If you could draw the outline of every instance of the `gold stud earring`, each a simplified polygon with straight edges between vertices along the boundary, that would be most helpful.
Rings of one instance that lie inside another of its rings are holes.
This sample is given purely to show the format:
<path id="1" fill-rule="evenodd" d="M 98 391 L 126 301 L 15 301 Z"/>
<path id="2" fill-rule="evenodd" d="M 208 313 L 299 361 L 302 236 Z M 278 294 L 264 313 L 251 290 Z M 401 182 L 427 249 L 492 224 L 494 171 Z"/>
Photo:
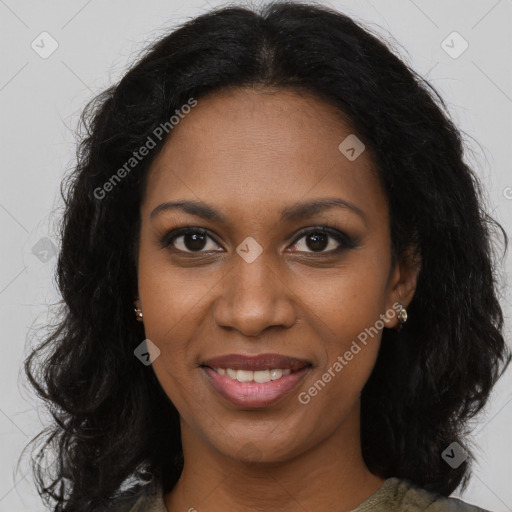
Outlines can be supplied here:
<path id="1" fill-rule="evenodd" d="M 399 321 L 399 325 L 397 329 L 399 332 L 407 320 L 408 316 L 406 308 L 400 303 L 399 305 L 399 309 L 397 313 L 397 316 Z"/>
<path id="2" fill-rule="evenodd" d="M 143 317 L 142 310 L 135 305 L 134 310 L 136 314 L 137 321 L 142 321 Z"/>

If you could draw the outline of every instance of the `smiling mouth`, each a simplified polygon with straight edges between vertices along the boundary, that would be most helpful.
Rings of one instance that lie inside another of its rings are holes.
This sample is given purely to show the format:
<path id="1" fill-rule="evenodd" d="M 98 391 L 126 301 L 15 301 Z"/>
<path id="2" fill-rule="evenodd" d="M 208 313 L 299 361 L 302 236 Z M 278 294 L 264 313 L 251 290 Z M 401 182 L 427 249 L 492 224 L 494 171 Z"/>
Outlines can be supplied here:
<path id="1" fill-rule="evenodd" d="M 307 364 L 299 369 L 293 370 L 289 369 L 273 368 L 253 371 L 228 368 L 213 368 L 205 365 L 201 366 L 213 391 L 232 406 L 242 409 L 252 409 L 269 407 L 282 400 L 294 390 L 312 368 L 312 364 Z"/>
<path id="2" fill-rule="evenodd" d="M 215 394 L 231 405 L 242 409 L 267 407 L 280 401 L 292 392 L 312 369 L 312 363 L 306 359 L 278 353 L 261 353 L 256 355 L 239 353 L 231 353 L 208 358 L 201 362 L 200 367 L 206 377 L 206 383 Z"/>

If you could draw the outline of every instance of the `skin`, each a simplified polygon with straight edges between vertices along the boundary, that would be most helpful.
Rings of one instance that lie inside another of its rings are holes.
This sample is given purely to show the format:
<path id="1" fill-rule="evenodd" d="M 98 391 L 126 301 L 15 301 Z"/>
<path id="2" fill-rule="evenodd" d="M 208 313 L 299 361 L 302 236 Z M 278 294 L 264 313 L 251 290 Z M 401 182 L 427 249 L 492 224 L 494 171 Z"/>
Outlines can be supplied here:
<path id="1" fill-rule="evenodd" d="M 381 331 L 307 404 L 300 404 L 298 394 L 309 389 L 348 350 L 356 337 L 399 301 L 407 307 L 415 291 L 418 267 L 402 261 L 392 265 L 387 199 L 374 174 L 374 165 L 367 150 L 350 162 L 337 147 L 352 131 L 327 102 L 295 92 L 254 88 L 217 92 L 198 100 L 198 105 L 174 128 L 162 151 L 152 164 L 140 212 L 142 221 L 138 268 L 139 297 L 136 303 L 142 309 L 145 334 L 161 351 L 152 366 L 163 389 L 179 411 L 185 463 L 180 480 L 164 498 L 168 511 L 196 509 L 201 512 L 329 510 L 350 511 L 372 495 L 385 480 L 370 472 L 362 457 L 360 443 L 360 393 L 376 362 Z M 296 390 L 274 405 L 251 410 L 229 404 L 214 391 L 199 364 L 206 359 L 228 353 L 256 354 L 274 352 L 308 360 L 313 365 Z M 344 199 L 360 209 L 364 218 L 348 208 L 333 207 L 293 221 L 280 222 L 282 208 L 325 197 Z M 151 212 L 163 202 L 189 199 L 207 203 L 228 218 L 226 224 L 174 209 L 164 210 L 150 219 Z M 318 249 L 306 234 L 298 238 L 299 230 L 327 224 L 357 240 L 357 246 L 333 252 L 341 243 L 329 236 L 326 247 Z M 211 236 L 195 252 L 190 237 L 180 236 L 164 249 L 159 242 L 170 230 L 185 226 L 206 228 Z M 238 255 L 235 249 L 250 235 L 264 250 L 251 264 Z M 396 314 L 384 321 L 387 328 L 397 328 Z"/>

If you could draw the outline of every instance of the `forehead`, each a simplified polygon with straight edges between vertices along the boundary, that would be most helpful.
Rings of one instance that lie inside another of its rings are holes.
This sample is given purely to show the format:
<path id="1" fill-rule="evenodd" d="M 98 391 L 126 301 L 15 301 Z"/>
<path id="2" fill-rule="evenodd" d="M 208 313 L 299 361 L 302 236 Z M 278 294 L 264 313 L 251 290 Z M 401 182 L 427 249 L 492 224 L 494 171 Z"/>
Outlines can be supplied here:
<path id="1" fill-rule="evenodd" d="M 350 160 L 339 148 L 340 143 L 354 135 L 350 125 L 343 121 L 333 106 L 312 96 L 287 90 L 249 89 L 220 91 L 198 100 L 197 104 L 173 129 L 161 152 L 150 167 L 144 203 L 148 208 L 169 200 L 186 198 L 224 205 L 228 208 L 240 207 L 258 209 L 273 202 L 290 203 L 321 196 L 334 195 L 382 209 L 386 203 L 375 175 L 374 165 L 367 151 L 363 151 L 355 160 Z"/>

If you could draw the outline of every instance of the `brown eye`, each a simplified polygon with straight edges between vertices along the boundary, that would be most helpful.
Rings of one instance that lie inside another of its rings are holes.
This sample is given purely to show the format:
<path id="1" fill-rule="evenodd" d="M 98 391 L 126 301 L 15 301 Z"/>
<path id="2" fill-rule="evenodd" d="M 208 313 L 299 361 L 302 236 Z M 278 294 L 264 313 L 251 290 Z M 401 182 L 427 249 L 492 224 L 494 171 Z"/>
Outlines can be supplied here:
<path id="1" fill-rule="evenodd" d="M 345 234 L 337 230 L 325 227 L 318 227 L 301 232 L 292 247 L 293 251 L 311 253 L 325 253 L 338 252 L 347 248 L 353 248 L 358 244 Z"/>
<path id="2" fill-rule="evenodd" d="M 210 237 L 205 230 L 198 228 L 183 228 L 171 232 L 164 236 L 161 243 L 163 247 L 173 246 L 171 247 L 179 251 L 192 253 L 197 252 L 204 252 L 213 250 L 217 250 L 218 246 Z"/>
<path id="3" fill-rule="evenodd" d="M 321 233 L 311 233 L 306 236 L 306 243 L 307 247 L 313 251 L 323 251 L 328 245 L 329 239 L 328 235 Z"/>

